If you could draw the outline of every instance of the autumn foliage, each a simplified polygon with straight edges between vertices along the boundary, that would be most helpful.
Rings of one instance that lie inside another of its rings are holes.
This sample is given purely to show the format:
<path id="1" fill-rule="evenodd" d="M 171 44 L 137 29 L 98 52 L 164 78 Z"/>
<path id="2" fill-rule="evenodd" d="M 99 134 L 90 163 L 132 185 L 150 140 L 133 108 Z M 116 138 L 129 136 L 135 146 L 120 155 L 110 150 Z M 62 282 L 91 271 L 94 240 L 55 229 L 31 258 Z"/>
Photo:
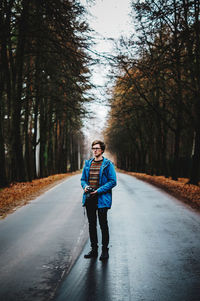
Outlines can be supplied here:
<path id="1" fill-rule="evenodd" d="M 175 181 L 170 178 L 166 178 L 163 176 L 153 176 L 142 173 L 129 172 L 125 172 L 141 180 L 145 181 L 165 190 L 167 192 L 171 194 L 177 198 L 185 202 L 194 208 L 200 210 L 200 187 L 196 186 L 197 185 L 188 184 L 188 179 L 186 178 L 178 178 L 178 181 Z"/>
<path id="2" fill-rule="evenodd" d="M 118 47 L 116 47 L 115 64 L 115 80 L 111 94 L 110 102 L 111 108 L 105 132 L 105 138 L 111 152 L 115 154 L 118 168 L 129 171 L 160 176 L 172 177 L 175 181 L 179 178 L 189 178 L 190 183 L 198 186 L 200 178 L 200 84 L 199 78 L 200 70 L 200 24 L 199 19 L 200 5 L 199 1 L 176 1 L 168 0 L 164 2 L 160 0 L 156 1 L 147 0 L 143 1 L 132 1 L 133 15 L 136 30 L 130 38 L 121 38 Z"/>
<path id="3" fill-rule="evenodd" d="M 0 187 L 5 187 L 13 182 L 25 182 L 55 174 L 78 170 L 83 145 L 82 120 L 87 114 L 84 104 L 89 101 L 86 92 L 90 87 L 89 77 L 90 79 L 89 65 L 91 61 L 87 50 L 90 42 L 88 26 L 85 19 L 85 11 L 81 4 L 76 1 L 65 0 L 45 1 L 10 0 L 12 1 L 0 1 L 0 26 L 1 30 L 0 41 Z"/>
<path id="4" fill-rule="evenodd" d="M 31 182 L 27 182 L 11 184 L 10 187 L 5 188 L 0 191 L 0 216 L 3 217 L 8 213 L 11 212 L 16 209 L 16 207 L 24 205 L 28 203 L 31 199 L 35 198 L 45 191 L 47 189 L 48 189 L 57 184 L 61 181 L 70 176 L 75 174 L 77 172 L 71 172 L 73 173 L 58 174 L 54 175 L 44 178 L 34 180 Z"/>

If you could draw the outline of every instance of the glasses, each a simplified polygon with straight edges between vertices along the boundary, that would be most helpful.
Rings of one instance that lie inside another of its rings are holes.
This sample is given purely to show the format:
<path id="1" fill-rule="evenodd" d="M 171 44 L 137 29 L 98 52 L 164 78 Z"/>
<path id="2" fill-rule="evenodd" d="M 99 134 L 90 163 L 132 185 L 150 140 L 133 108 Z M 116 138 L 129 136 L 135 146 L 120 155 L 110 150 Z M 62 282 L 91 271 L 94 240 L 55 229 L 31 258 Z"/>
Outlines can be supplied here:
<path id="1" fill-rule="evenodd" d="M 92 148 L 93 151 L 97 150 L 101 150 L 101 148 Z"/>

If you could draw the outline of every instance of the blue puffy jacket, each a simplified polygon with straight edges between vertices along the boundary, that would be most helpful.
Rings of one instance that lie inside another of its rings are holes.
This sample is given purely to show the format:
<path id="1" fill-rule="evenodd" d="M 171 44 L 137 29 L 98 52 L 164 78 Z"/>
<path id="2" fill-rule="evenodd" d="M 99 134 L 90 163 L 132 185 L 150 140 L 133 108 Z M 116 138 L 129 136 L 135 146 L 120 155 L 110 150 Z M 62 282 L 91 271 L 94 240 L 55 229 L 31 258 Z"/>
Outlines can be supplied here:
<path id="1" fill-rule="evenodd" d="M 112 188 L 117 185 L 116 184 L 116 174 L 115 169 L 113 163 L 109 160 L 107 158 L 103 157 L 103 161 L 100 169 L 99 180 L 99 188 L 97 189 L 98 195 L 98 208 L 103 208 L 105 207 L 110 208 L 112 203 Z M 89 185 L 89 173 L 91 164 L 94 159 L 95 158 L 88 160 L 85 161 L 85 163 L 82 174 L 81 181 L 81 185 L 83 189 L 87 186 Z M 86 199 L 86 195 L 84 191 L 82 202 L 84 207 Z"/>

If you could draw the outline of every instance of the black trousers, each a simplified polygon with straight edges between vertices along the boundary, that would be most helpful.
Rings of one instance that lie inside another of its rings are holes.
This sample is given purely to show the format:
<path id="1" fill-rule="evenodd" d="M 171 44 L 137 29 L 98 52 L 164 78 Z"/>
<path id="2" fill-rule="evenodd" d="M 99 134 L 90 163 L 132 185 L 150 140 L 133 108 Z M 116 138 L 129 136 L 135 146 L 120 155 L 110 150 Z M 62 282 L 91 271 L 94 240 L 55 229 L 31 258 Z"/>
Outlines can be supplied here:
<path id="1" fill-rule="evenodd" d="M 91 198 L 91 201 L 86 204 L 86 209 L 89 226 L 89 231 L 91 246 L 92 249 L 97 249 L 98 247 L 97 225 L 97 213 L 98 215 L 99 225 L 100 225 L 102 236 L 102 246 L 103 248 L 107 248 L 109 243 L 109 231 L 107 218 L 107 214 L 108 208 L 97 208 L 97 200 Z"/>

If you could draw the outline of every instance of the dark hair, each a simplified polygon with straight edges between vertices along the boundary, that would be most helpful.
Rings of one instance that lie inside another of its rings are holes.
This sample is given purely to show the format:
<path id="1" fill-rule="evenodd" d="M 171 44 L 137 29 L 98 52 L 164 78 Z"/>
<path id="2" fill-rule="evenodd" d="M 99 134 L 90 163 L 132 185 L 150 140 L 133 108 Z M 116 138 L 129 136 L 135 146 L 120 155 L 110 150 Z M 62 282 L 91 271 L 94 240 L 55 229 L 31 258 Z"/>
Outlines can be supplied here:
<path id="1" fill-rule="evenodd" d="M 103 152 L 104 152 L 106 147 L 105 146 L 104 142 L 103 142 L 100 140 L 96 140 L 92 142 L 92 147 L 97 144 L 100 144 L 100 146 Z"/>

